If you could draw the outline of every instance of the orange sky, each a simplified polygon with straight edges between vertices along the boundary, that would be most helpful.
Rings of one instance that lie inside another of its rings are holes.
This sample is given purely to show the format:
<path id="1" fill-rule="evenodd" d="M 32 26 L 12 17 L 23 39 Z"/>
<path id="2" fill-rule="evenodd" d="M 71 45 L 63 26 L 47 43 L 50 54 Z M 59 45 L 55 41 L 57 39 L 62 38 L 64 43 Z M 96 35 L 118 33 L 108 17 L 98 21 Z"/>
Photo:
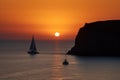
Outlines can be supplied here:
<path id="1" fill-rule="evenodd" d="M 82 27 L 86 22 L 90 22 L 102 20 L 115 19 L 120 19 L 120 0 L 0 0 L 0 39 L 31 39 L 31 36 L 34 35 L 38 38 L 36 39 L 44 40 L 44 39 L 48 40 L 55 39 L 57 38 L 53 36 L 55 32 L 60 32 L 61 36 L 60 35 L 59 39 L 68 40 L 74 40 L 75 37 L 80 27 Z"/>

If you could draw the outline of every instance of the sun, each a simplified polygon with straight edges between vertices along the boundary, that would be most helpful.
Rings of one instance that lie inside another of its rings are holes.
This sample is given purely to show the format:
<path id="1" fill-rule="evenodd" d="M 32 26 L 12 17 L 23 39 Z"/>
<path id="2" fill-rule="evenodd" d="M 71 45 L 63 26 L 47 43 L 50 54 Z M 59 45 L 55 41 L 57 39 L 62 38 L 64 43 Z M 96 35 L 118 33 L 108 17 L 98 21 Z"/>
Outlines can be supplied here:
<path id="1" fill-rule="evenodd" d="M 55 32 L 54 36 L 55 34 L 55 37 L 59 37 L 60 35 L 60 33 L 59 32 Z"/>

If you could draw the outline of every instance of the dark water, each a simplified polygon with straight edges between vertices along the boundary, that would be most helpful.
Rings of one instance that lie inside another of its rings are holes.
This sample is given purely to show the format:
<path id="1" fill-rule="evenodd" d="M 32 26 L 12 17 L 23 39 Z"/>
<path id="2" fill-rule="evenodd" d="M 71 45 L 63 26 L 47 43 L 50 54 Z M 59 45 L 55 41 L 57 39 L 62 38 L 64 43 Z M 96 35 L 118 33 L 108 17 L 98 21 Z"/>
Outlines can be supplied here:
<path id="1" fill-rule="evenodd" d="M 68 41 L 63 40 L 59 41 L 36 41 L 36 45 L 39 52 L 43 54 L 44 53 L 65 53 L 74 45 L 74 41 Z M 0 41 L 0 51 L 5 52 L 14 52 L 16 51 L 19 52 L 17 51 L 22 52 L 28 51 L 31 41 Z"/>
<path id="2" fill-rule="evenodd" d="M 67 56 L 67 60 L 68 60 L 70 64 L 67 66 L 62 65 L 62 63 L 64 60 L 64 56 L 65 50 L 72 46 L 72 42 L 63 42 L 65 44 L 62 44 L 62 42 L 59 42 L 60 43 L 59 45 L 57 41 L 53 44 L 52 42 L 46 42 L 47 47 L 46 45 L 45 47 L 45 43 L 41 43 L 39 42 L 38 41 L 37 46 L 40 52 L 40 54 L 33 56 L 28 55 L 26 51 L 28 50 L 29 43 L 28 41 L 24 42 L 17 41 L 15 42 L 9 42 L 1 41 L 0 46 L 0 80 L 119 80 L 120 78 L 120 58 L 118 57 L 81 57 L 71 56 Z"/>

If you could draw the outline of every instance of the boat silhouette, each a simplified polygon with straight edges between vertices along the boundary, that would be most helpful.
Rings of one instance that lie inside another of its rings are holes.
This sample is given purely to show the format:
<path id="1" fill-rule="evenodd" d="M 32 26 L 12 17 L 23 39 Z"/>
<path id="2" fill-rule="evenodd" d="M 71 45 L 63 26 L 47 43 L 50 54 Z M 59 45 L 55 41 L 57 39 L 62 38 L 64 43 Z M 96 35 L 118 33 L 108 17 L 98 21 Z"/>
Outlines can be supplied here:
<path id="1" fill-rule="evenodd" d="M 65 58 L 63 62 L 63 65 L 69 65 L 69 62 L 68 62 L 65 54 Z"/>
<path id="2" fill-rule="evenodd" d="M 29 54 L 33 55 L 38 54 L 40 53 L 37 51 L 35 41 L 34 37 L 33 35 L 32 39 L 28 53 Z"/>

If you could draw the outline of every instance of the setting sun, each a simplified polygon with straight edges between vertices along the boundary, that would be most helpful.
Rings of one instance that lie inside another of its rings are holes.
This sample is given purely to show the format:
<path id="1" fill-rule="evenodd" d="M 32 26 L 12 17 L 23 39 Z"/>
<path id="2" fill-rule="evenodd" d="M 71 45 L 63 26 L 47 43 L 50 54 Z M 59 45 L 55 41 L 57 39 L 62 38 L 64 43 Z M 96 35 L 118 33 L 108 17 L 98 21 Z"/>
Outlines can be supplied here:
<path id="1" fill-rule="evenodd" d="M 54 40 L 59 38 L 61 40 L 74 40 L 76 36 L 79 29 L 84 26 L 85 23 L 96 22 L 94 21 L 111 20 L 119 20 L 120 18 L 120 9 L 119 11 L 120 5 L 120 0 L 76 0 L 0 0 L 0 40 L 29 40 L 31 35 L 34 35 L 38 37 L 37 39 L 40 40 Z M 55 33 L 55 32 L 59 32 L 60 33 Z"/>
<path id="2" fill-rule="evenodd" d="M 61 36 L 60 35 L 60 33 L 59 32 L 55 32 L 54 36 L 55 35 L 57 37 Z"/>

